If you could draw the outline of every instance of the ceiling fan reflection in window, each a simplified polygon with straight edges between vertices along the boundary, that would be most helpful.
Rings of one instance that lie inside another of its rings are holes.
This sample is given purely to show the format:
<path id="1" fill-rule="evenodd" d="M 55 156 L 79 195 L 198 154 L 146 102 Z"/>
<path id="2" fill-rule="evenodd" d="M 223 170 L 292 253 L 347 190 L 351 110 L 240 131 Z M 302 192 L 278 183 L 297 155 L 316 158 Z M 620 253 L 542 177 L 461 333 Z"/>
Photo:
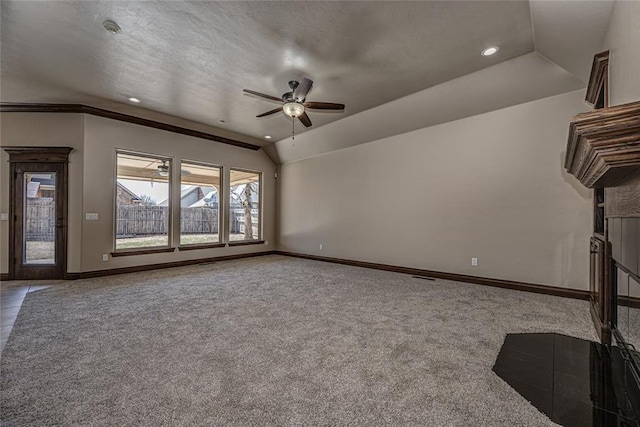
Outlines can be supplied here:
<path id="1" fill-rule="evenodd" d="M 157 166 L 158 175 L 163 177 L 167 177 L 169 174 L 169 167 L 166 160 L 161 160 L 162 164 Z M 181 169 L 181 175 L 185 176 L 191 174 L 191 172 L 187 170 L 183 169 Z"/>
<path id="2" fill-rule="evenodd" d="M 260 118 L 270 116 L 282 111 L 295 122 L 296 117 L 307 127 L 311 127 L 312 123 L 308 115 L 306 110 L 326 110 L 341 111 L 345 108 L 344 104 L 335 103 L 306 101 L 306 98 L 313 86 L 313 81 L 305 77 L 301 82 L 295 81 L 289 81 L 288 85 L 291 91 L 284 93 L 281 98 L 246 89 L 243 92 L 283 104 L 279 107 L 255 117 Z"/>

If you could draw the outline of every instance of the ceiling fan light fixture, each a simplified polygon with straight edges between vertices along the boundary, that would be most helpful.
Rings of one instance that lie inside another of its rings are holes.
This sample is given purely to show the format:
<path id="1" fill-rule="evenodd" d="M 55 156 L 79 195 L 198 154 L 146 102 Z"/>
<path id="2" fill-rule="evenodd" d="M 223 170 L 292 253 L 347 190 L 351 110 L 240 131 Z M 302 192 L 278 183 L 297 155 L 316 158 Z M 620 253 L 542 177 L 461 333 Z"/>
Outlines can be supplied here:
<path id="1" fill-rule="evenodd" d="M 167 177 L 169 174 L 169 166 L 165 163 L 167 162 L 163 161 L 163 164 L 158 166 L 157 168 L 158 170 L 158 175 L 165 177 Z"/>
<path id="2" fill-rule="evenodd" d="M 290 117 L 295 118 L 300 116 L 304 113 L 305 109 L 304 105 L 296 102 L 287 102 L 282 107 L 285 114 Z"/>

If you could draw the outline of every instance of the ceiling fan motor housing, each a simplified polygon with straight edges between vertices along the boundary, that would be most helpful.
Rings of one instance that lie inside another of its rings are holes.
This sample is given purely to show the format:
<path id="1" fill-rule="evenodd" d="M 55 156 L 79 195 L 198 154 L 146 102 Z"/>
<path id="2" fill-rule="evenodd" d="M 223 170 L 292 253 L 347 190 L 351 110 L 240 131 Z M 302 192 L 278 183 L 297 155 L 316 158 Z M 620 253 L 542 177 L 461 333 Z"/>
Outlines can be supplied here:
<path id="1" fill-rule="evenodd" d="M 290 81 L 289 80 L 288 84 L 291 90 L 294 91 L 299 86 L 299 82 L 297 81 L 292 81 L 294 80 Z"/>
<path id="2" fill-rule="evenodd" d="M 293 102 L 294 100 L 294 92 L 287 92 L 282 95 L 282 99 L 285 103 L 288 102 Z"/>

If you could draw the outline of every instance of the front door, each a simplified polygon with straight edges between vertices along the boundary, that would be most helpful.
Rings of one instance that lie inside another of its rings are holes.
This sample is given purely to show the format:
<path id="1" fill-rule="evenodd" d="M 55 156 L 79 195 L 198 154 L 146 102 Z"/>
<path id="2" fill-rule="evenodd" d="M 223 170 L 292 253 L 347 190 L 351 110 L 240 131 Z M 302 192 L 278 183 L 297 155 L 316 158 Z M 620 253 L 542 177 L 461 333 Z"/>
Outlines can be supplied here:
<path id="1" fill-rule="evenodd" d="M 58 161 L 54 156 L 42 161 L 12 161 L 10 157 L 12 179 L 11 186 L 10 216 L 11 230 L 9 255 L 10 259 L 9 277 L 16 280 L 63 279 L 66 273 L 67 215 L 67 163 Z M 35 160 L 44 160 L 41 156 Z"/>

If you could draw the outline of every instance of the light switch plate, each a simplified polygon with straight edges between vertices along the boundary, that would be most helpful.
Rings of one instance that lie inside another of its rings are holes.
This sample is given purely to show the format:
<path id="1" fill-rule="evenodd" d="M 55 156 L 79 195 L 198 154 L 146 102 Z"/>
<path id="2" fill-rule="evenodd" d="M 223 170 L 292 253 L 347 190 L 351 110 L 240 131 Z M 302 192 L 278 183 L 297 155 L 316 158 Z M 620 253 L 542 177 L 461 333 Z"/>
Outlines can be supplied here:
<path id="1" fill-rule="evenodd" d="M 85 213 L 85 220 L 90 221 L 94 221 L 99 219 L 98 213 Z"/>
<path id="2" fill-rule="evenodd" d="M 8 219 L 8 213 L 0 213 L 0 220 L 5 221 L 9 220 Z"/>

